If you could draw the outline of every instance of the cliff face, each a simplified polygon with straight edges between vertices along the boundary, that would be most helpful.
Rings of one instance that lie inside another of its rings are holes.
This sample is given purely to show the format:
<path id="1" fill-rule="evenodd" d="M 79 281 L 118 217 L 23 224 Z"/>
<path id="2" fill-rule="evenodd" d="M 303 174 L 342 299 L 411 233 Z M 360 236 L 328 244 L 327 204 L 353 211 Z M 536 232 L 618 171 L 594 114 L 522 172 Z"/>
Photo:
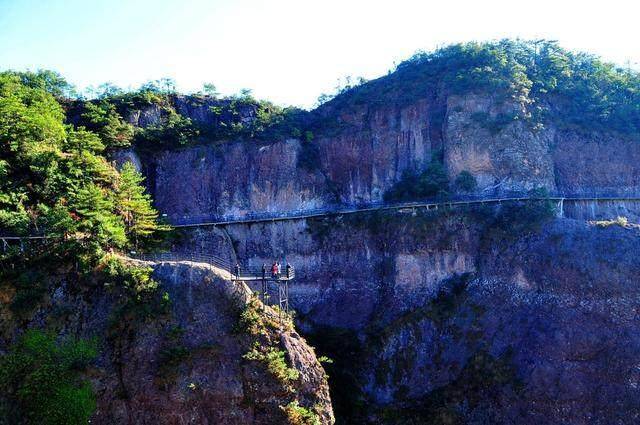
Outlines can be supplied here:
<path id="1" fill-rule="evenodd" d="M 637 423 L 639 395 L 635 373 L 638 354 L 636 277 L 640 266 L 634 254 L 640 251 L 638 228 L 589 224 L 583 221 L 624 216 L 637 221 L 638 202 L 566 202 L 557 218 L 528 229 L 521 228 L 532 219 L 525 214 L 505 218 L 496 230 L 495 210 L 459 210 L 431 213 L 366 214 L 327 219 L 233 226 L 187 230 L 176 250 L 213 253 L 249 265 L 270 264 L 276 257 L 296 265 L 296 280 L 291 289 L 291 302 L 298 315 L 298 326 L 319 350 L 336 361 L 329 369 L 337 417 L 348 423 Z M 235 142 L 145 154 L 141 161 L 159 210 L 174 219 L 201 219 L 209 216 L 284 211 L 379 201 L 407 170 L 420 171 L 434 158 L 442 162 L 450 181 L 466 170 L 478 180 L 477 194 L 489 196 L 544 187 L 551 192 L 580 195 L 635 195 L 640 193 L 640 145 L 612 133 L 590 133 L 549 123 L 537 128 L 527 119 L 528 106 L 492 95 L 443 96 L 425 92 L 418 100 L 328 104 L 313 112 L 315 121 L 313 145 L 299 140 Z"/>
<path id="2" fill-rule="evenodd" d="M 153 317 L 123 316 L 118 319 L 118 298 L 113 292 L 99 287 L 81 294 L 62 285 L 52 293 L 43 307 L 39 309 L 30 325 L 50 324 L 64 333 L 87 338 L 98 336 L 100 343 L 100 354 L 95 366 L 87 373 L 97 395 L 97 408 L 91 423 L 106 424 L 134 424 L 147 423 L 168 424 L 191 423 L 214 424 L 287 423 L 286 407 L 293 401 L 315 413 L 322 424 L 334 423 L 325 372 L 316 359 L 313 349 L 286 323 L 281 327 L 274 318 L 262 329 L 263 335 L 278 351 L 282 351 L 286 362 L 297 377 L 285 383 L 275 376 L 264 361 L 247 359 L 255 338 L 242 329 L 240 318 L 243 311 L 251 307 L 250 291 L 242 284 L 234 284 L 222 278 L 215 270 L 193 263 L 161 263 L 154 266 L 154 277 L 170 300 L 169 310 Z M 12 335 L 11 320 L 3 321 L 3 335 L 11 340 Z M 6 311 L 4 317 L 10 319 L 10 313 Z M 275 315 L 267 310 L 263 315 Z"/>
<path id="3" fill-rule="evenodd" d="M 426 97 L 411 104 L 360 105 L 336 110 L 332 109 L 315 112 L 322 117 L 315 134 L 312 168 L 300 166 L 300 157 L 305 154 L 305 143 L 292 139 L 280 143 L 240 142 L 167 151 L 146 155 L 143 162 L 157 207 L 171 218 L 224 215 L 309 209 L 334 204 L 357 204 L 381 200 L 385 192 L 399 180 L 405 170 L 423 170 L 434 155 L 441 158 L 451 182 L 463 171 L 470 171 L 478 181 L 478 193 L 488 195 L 543 187 L 554 193 L 594 195 L 620 195 L 637 193 L 640 189 L 640 150 L 638 144 L 610 134 L 583 133 L 561 129 L 550 123 L 542 129 L 535 129 L 524 119 L 503 119 L 522 113 L 523 106 L 487 95 L 449 96 L 444 106 Z M 182 111 L 196 120 L 206 119 L 205 112 L 184 106 Z"/>
<path id="4" fill-rule="evenodd" d="M 636 423 L 640 398 L 633 373 L 640 347 L 636 332 L 638 307 L 636 278 L 640 265 L 632 253 L 640 251 L 640 233 L 634 228 L 592 226 L 580 221 L 557 219 L 546 224 L 541 232 L 527 233 L 504 239 L 495 239 L 482 217 L 450 213 L 436 218 L 413 218 L 401 214 L 376 225 L 374 217 L 363 223 L 340 221 L 234 226 L 227 229 L 239 257 L 257 265 L 285 255 L 297 267 L 297 277 L 291 288 L 291 302 L 299 317 L 299 326 L 318 348 L 335 360 L 329 371 L 338 418 L 356 423 L 404 423 L 412 417 L 419 423 L 463 422 L 518 423 Z M 193 239 L 213 238 L 201 230 Z"/>

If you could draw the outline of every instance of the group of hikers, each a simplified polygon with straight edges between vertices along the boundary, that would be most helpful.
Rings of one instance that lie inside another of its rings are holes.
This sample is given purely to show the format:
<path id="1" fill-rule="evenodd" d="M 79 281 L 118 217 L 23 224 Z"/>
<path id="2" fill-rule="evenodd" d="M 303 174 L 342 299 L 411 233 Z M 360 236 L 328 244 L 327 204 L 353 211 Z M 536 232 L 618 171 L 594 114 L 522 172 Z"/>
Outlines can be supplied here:
<path id="1" fill-rule="evenodd" d="M 279 261 L 275 260 L 270 269 L 272 279 L 279 279 L 282 273 L 282 267 Z M 234 272 L 237 279 L 240 279 L 240 267 L 239 263 L 236 263 Z M 286 278 L 290 278 L 291 274 L 292 266 L 287 263 L 285 267 L 286 271 Z M 266 264 L 262 264 L 262 275 L 263 279 L 266 278 L 268 269 Z"/>

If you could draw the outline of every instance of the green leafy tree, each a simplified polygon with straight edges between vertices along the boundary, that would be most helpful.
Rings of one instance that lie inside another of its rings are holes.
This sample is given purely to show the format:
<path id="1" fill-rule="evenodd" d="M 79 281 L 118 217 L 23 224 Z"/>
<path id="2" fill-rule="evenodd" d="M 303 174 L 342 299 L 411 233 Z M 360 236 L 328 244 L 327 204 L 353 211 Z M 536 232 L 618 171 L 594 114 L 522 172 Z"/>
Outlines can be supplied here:
<path id="1" fill-rule="evenodd" d="M 49 70 L 39 70 L 36 72 L 18 72 L 13 74 L 18 76 L 23 84 L 32 88 L 44 90 L 57 98 L 74 98 L 78 96 L 78 94 L 73 86 L 69 83 L 57 72 Z"/>
<path id="2" fill-rule="evenodd" d="M 98 85 L 97 94 L 97 99 L 103 99 L 112 98 L 124 94 L 124 90 L 112 83 L 108 82 Z"/>
<path id="3" fill-rule="evenodd" d="M 202 92 L 206 95 L 210 96 L 214 98 L 218 97 L 219 93 L 216 86 L 212 83 L 204 83 L 203 86 Z"/>
<path id="4" fill-rule="evenodd" d="M 27 235 L 44 233 L 50 236 L 64 236 L 65 244 L 74 244 L 76 249 L 97 254 L 108 247 L 125 247 L 134 238 L 146 237 L 156 228 L 150 223 L 158 216 L 150 207 L 149 198 L 144 193 L 139 176 L 133 177 L 126 168 L 123 178 L 104 156 L 105 146 L 112 147 L 123 143 L 130 135 L 130 128 L 124 125 L 111 104 L 104 101 L 89 104 L 86 118 L 94 125 L 95 132 L 83 127 L 76 129 L 64 123 L 64 111 L 56 99 L 40 80 L 24 82 L 23 75 L 10 72 L 0 73 L 0 231 L 5 234 Z M 119 204 L 124 204 L 125 215 Z"/>
<path id="5" fill-rule="evenodd" d="M 77 227 L 77 238 L 98 242 L 100 246 L 112 247 L 110 246 L 122 247 L 126 244 L 127 240 L 123 223 L 120 217 L 115 214 L 113 202 L 108 193 L 102 188 L 92 183 L 83 187 L 72 193 L 69 203 L 75 216 L 80 223 Z"/>
<path id="6" fill-rule="evenodd" d="M 433 159 L 428 166 L 426 170 L 418 174 L 410 171 L 406 171 L 398 182 L 386 192 L 384 198 L 386 202 L 401 201 L 405 201 L 438 197 L 446 197 L 448 194 L 448 178 L 442 164 L 438 160 Z"/>

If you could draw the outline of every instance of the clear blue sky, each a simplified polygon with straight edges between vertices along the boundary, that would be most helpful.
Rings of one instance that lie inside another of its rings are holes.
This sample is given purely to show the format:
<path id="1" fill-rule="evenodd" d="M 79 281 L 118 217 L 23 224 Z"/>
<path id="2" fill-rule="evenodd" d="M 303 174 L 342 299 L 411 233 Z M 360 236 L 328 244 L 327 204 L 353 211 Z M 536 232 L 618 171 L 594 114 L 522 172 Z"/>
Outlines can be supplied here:
<path id="1" fill-rule="evenodd" d="M 589 51 L 619 64 L 640 62 L 640 26 L 638 22 L 640 6 L 626 0 L 589 1 L 547 0 L 510 1 L 496 0 L 384 1 L 332 0 L 0 0 L 0 68 L 17 70 L 46 68 L 56 70 L 81 89 L 109 81 L 123 87 L 135 87 L 146 81 L 163 77 L 173 77 L 182 91 L 198 90 L 204 82 L 212 82 L 226 95 L 245 87 L 253 89 L 256 96 L 284 104 L 311 106 L 320 93 L 331 91 L 338 79 L 349 75 L 375 78 L 419 49 L 430 49 L 453 42 L 511 37 L 556 39 L 566 48 Z"/>

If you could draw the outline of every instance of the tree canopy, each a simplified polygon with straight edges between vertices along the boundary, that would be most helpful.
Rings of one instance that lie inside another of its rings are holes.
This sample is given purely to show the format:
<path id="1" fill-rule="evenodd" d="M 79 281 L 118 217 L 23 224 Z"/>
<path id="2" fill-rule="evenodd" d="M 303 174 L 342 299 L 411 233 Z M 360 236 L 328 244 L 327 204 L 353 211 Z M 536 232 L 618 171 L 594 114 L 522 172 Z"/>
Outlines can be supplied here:
<path id="1" fill-rule="evenodd" d="M 127 167 L 121 175 L 104 157 L 104 148 L 125 144 L 132 130 L 120 120 L 110 104 L 98 104 L 87 108 L 89 121 L 95 124 L 94 132 L 82 127 L 75 128 L 65 123 L 65 112 L 55 96 L 55 90 L 51 90 L 49 74 L 45 74 L 42 81 L 35 74 L 25 78 L 23 74 L 5 72 L 0 74 L 0 178 L 0 232 L 5 235 L 23 235 L 44 234 L 76 241 L 84 241 L 81 245 L 99 249 L 126 246 L 156 229 L 156 215 L 135 171 Z"/>
<path id="2" fill-rule="evenodd" d="M 444 96 L 474 93 L 488 93 L 506 100 L 514 100 L 526 105 L 529 115 L 524 118 L 538 125 L 552 122 L 560 128 L 582 131 L 603 131 L 616 132 L 634 139 L 640 137 L 640 73 L 605 62 L 593 55 L 565 50 L 554 41 L 540 40 L 529 41 L 517 40 L 504 40 L 495 42 L 453 44 L 430 52 L 420 52 L 400 64 L 388 76 L 344 90 L 332 102 L 336 104 L 398 102 L 408 102 L 431 95 Z"/>

